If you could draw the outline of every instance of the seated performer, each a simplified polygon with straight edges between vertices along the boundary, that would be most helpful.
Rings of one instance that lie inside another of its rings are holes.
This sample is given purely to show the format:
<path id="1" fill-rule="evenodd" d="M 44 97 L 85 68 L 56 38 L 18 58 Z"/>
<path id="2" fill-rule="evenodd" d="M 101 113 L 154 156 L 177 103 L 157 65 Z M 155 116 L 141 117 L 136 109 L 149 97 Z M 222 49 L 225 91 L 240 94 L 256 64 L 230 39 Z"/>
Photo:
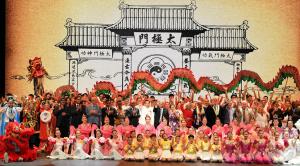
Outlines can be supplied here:
<path id="1" fill-rule="evenodd" d="M 215 132 L 214 133 L 212 136 L 211 151 L 211 161 L 216 162 L 222 162 L 223 160 L 222 154 L 221 151 L 221 144 L 220 137 L 222 136 L 217 134 L 219 133 Z"/>
<path id="2" fill-rule="evenodd" d="M 127 143 L 124 148 L 124 155 L 123 159 L 126 160 L 134 160 L 135 158 L 134 159 L 134 154 L 135 148 L 133 144 L 133 139 L 134 138 L 130 137 L 127 139 Z"/>
<path id="3" fill-rule="evenodd" d="M 239 155 L 240 159 L 239 158 L 240 162 L 245 163 L 250 163 L 252 162 L 252 158 L 251 154 L 252 150 L 252 142 L 250 138 L 249 137 L 249 131 L 247 130 L 244 131 L 244 135 L 243 139 L 239 140 L 239 151 L 240 157 Z"/>
<path id="4" fill-rule="evenodd" d="M 225 162 L 230 163 L 235 163 L 237 160 L 236 153 L 235 155 L 236 151 L 236 142 L 234 141 L 232 132 L 227 132 L 227 136 L 223 142 L 223 157 Z"/>
<path id="5" fill-rule="evenodd" d="M 197 159 L 200 159 L 201 153 L 201 146 L 204 139 L 204 131 L 202 130 L 197 130 L 196 143 L 198 151 L 197 154 Z"/>
<path id="6" fill-rule="evenodd" d="M 91 158 L 83 149 L 84 145 L 88 143 L 88 138 L 86 138 L 82 139 L 81 135 L 80 130 L 76 130 L 76 137 L 73 142 L 73 147 L 72 145 L 73 149 L 72 156 L 70 156 L 74 159 L 78 159 L 80 160 L 84 159 L 88 159 Z"/>
<path id="7" fill-rule="evenodd" d="M 146 130 L 144 134 L 144 141 L 143 145 L 144 149 L 144 153 L 146 160 L 148 158 L 150 145 L 151 137 L 150 139 L 151 134 L 149 130 Z"/>
<path id="8" fill-rule="evenodd" d="M 188 161 L 197 161 L 197 152 L 198 150 L 195 142 L 194 141 L 194 135 L 189 135 L 188 138 L 188 142 L 185 147 L 185 160 Z"/>
<path id="9" fill-rule="evenodd" d="M 163 135 L 163 139 L 160 140 L 159 143 L 162 150 L 160 158 L 161 161 L 170 161 L 172 159 L 171 148 L 171 142 L 168 138 L 167 134 L 165 132 Z"/>
<path id="10" fill-rule="evenodd" d="M 149 149 L 148 160 L 153 161 L 157 161 L 159 158 L 158 150 L 159 146 L 157 141 L 156 136 L 157 135 L 153 134 L 150 136 Z"/>
<path id="11" fill-rule="evenodd" d="M 201 145 L 201 152 L 200 159 L 204 162 L 209 162 L 211 160 L 211 156 L 210 152 L 211 146 L 209 138 L 209 134 L 207 131 L 204 136 L 204 138 Z"/>
<path id="12" fill-rule="evenodd" d="M 101 151 L 101 144 L 102 146 L 105 142 L 105 138 L 101 136 L 103 135 L 102 134 L 99 128 L 98 130 L 97 128 L 96 132 L 96 136 L 93 140 L 92 138 L 91 151 L 91 158 L 94 159 L 99 160 L 104 159 L 104 156 Z"/>
<path id="13" fill-rule="evenodd" d="M 112 155 L 112 158 L 115 160 L 121 160 L 122 158 L 122 156 L 123 142 L 121 138 L 121 137 L 118 136 L 118 134 L 117 130 L 113 130 L 112 135 L 110 140 L 109 138 L 109 142 L 112 147 L 111 151 Z"/>
<path id="14" fill-rule="evenodd" d="M 80 130 L 81 136 L 82 138 L 86 138 L 86 139 L 90 137 L 91 131 L 93 131 L 93 128 L 95 128 L 93 124 L 92 126 L 89 122 L 88 124 L 88 120 L 85 114 L 84 116 L 83 114 L 82 119 L 82 125 L 81 123 L 78 127 L 78 130 Z M 90 151 L 90 144 L 88 143 L 86 143 L 83 148 L 86 153 L 89 153 Z M 94 137 L 94 134 L 91 135 Z"/>
<path id="15" fill-rule="evenodd" d="M 139 124 L 136 128 L 136 130 L 137 134 L 141 134 L 145 133 L 146 130 L 149 130 L 151 134 L 156 132 L 156 130 L 154 126 L 154 125 L 151 124 L 151 117 L 148 115 L 146 115 L 145 120 L 145 124 Z"/>
<path id="16" fill-rule="evenodd" d="M 173 148 L 172 155 L 172 160 L 175 161 L 183 161 L 184 157 L 183 159 L 183 145 L 181 141 L 181 136 L 176 135 L 174 139 L 172 141 L 172 150 Z"/>
<path id="17" fill-rule="evenodd" d="M 134 160 L 139 161 L 143 161 L 145 158 L 144 154 L 143 141 L 143 136 L 142 134 L 138 134 L 137 137 L 137 141 L 135 145 L 134 156 Z"/>
<path id="18" fill-rule="evenodd" d="M 65 144 L 67 140 L 64 138 L 59 137 L 61 136 L 60 130 L 57 128 L 56 127 L 55 138 L 51 137 L 48 138 L 49 142 L 49 143 L 53 143 L 54 145 L 53 149 L 50 154 L 51 155 L 46 157 L 48 158 L 53 159 L 67 159 L 70 157 L 63 151 L 64 147 L 64 143 Z"/>
<path id="19" fill-rule="evenodd" d="M 275 132 L 275 136 L 273 140 L 271 142 L 271 146 L 270 153 L 271 153 L 270 155 L 272 159 L 272 162 L 275 164 L 282 164 L 284 163 L 283 152 L 285 148 L 284 142 L 280 137 L 280 136 L 279 132 Z"/>
<path id="20" fill-rule="evenodd" d="M 269 157 L 267 150 L 269 146 L 268 141 L 265 137 L 264 139 L 264 133 L 263 129 L 259 129 L 258 136 L 258 137 L 254 144 L 255 146 L 255 159 L 256 163 L 265 164 L 269 164 L 271 163 L 271 159 Z"/>

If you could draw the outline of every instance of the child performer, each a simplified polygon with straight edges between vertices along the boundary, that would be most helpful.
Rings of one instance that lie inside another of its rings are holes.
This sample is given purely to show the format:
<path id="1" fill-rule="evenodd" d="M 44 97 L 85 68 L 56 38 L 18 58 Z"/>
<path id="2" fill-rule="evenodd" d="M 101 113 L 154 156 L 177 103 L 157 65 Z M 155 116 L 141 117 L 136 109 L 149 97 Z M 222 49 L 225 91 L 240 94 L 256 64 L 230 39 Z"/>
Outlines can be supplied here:
<path id="1" fill-rule="evenodd" d="M 106 138 L 102 137 L 102 134 L 99 128 L 98 130 L 97 128 L 96 133 L 96 139 L 95 137 L 92 141 L 91 150 L 91 158 L 98 160 L 104 159 L 104 156 L 101 151 L 101 147 L 100 144 L 104 144 L 105 140 L 105 139 Z"/>
<path id="2" fill-rule="evenodd" d="M 76 137 L 74 141 L 73 142 L 73 150 L 74 150 L 72 154 L 72 158 L 74 159 L 78 159 L 82 160 L 83 159 L 87 159 L 91 157 L 83 150 L 83 146 L 88 142 L 88 139 L 87 138 L 83 139 L 81 138 L 81 134 L 79 130 L 77 130 L 76 133 Z"/>
<path id="3" fill-rule="evenodd" d="M 176 135 L 172 142 L 172 149 L 173 149 L 172 153 L 172 157 L 173 161 L 183 161 L 184 157 L 183 159 L 183 145 L 181 141 L 181 136 Z"/>
<path id="4" fill-rule="evenodd" d="M 271 163 L 271 159 L 269 157 L 267 151 L 268 151 L 269 143 L 268 145 L 268 141 L 265 137 L 264 139 L 264 133 L 263 129 L 259 129 L 258 133 L 258 137 L 256 141 L 255 142 L 255 147 L 256 153 L 254 153 L 255 155 L 255 161 L 258 163 L 265 164 L 269 164 Z"/>
<path id="5" fill-rule="evenodd" d="M 133 138 L 131 137 L 130 136 L 127 140 L 127 144 L 125 145 L 124 150 L 125 153 L 123 159 L 128 161 L 133 160 L 134 160 L 134 151 Z"/>
<path id="6" fill-rule="evenodd" d="M 148 158 L 150 145 L 151 137 L 150 139 L 151 134 L 152 134 L 154 133 L 150 133 L 150 130 L 146 130 L 144 134 L 144 138 L 143 142 L 145 143 L 143 143 L 144 149 L 144 153 L 146 160 Z"/>
<path id="7" fill-rule="evenodd" d="M 204 138 L 201 144 L 201 152 L 200 159 L 204 162 L 209 162 L 211 160 L 211 156 L 210 152 L 211 146 L 209 139 L 209 133 L 206 132 L 204 136 Z"/>
<path id="8" fill-rule="evenodd" d="M 143 138 L 142 134 L 138 134 L 137 137 L 137 141 L 135 147 L 134 155 L 134 159 L 137 161 L 143 161 L 145 158 L 144 153 L 143 142 Z"/>
<path id="9" fill-rule="evenodd" d="M 157 161 L 159 158 L 158 149 L 159 147 L 157 139 L 156 140 L 156 135 L 154 134 L 153 133 L 150 137 L 149 147 L 149 151 L 148 158 L 150 161 Z"/>
<path id="10" fill-rule="evenodd" d="M 216 162 L 222 162 L 223 160 L 222 154 L 221 151 L 221 143 L 220 138 L 222 135 L 221 133 L 219 136 L 217 132 L 215 132 L 212 137 L 213 137 L 211 147 L 211 161 Z"/>
<path id="11" fill-rule="evenodd" d="M 225 161 L 225 162 L 230 163 L 235 163 L 237 160 L 237 158 L 235 154 L 236 150 L 236 144 L 233 138 L 233 136 L 232 132 L 228 132 L 227 135 L 227 139 L 226 137 L 223 144 L 224 154 L 223 152 L 223 157 Z"/>
<path id="12" fill-rule="evenodd" d="M 197 159 L 201 159 L 200 158 L 202 152 L 201 151 L 201 146 L 204 139 L 204 131 L 202 130 L 197 130 L 196 145 L 198 150 L 197 155 Z"/>
<path id="13" fill-rule="evenodd" d="M 252 154 L 251 156 L 252 148 L 252 143 L 249 137 L 249 132 L 250 131 L 246 130 L 244 132 L 244 137 L 239 141 L 240 157 L 240 162 L 245 163 L 251 163 L 252 161 Z"/>
<path id="14" fill-rule="evenodd" d="M 195 161 L 193 162 L 197 161 L 197 152 L 198 150 L 196 145 L 194 141 L 194 135 L 189 135 L 188 138 L 188 142 L 185 148 L 186 153 L 185 156 L 185 160 L 188 161 Z"/>
<path id="15" fill-rule="evenodd" d="M 112 138 L 108 140 L 110 141 L 109 142 L 112 147 L 112 158 L 115 160 L 121 160 L 122 158 L 122 151 L 121 151 L 123 148 L 123 143 L 121 137 L 118 136 L 118 132 L 117 130 L 113 130 L 112 134 Z"/>
<path id="16" fill-rule="evenodd" d="M 161 149 L 162 149 L 162 153 L 160 159 L 162 161 L 170 161 L 172 157 L 171 150 L 171 142 L 168 138 L 167 134 L 165 132 L 163 135 L 163 139 L 159 141 L 160 145 Z"/>
<path id="17" fill-rule="evenodd" d="M 66 159 L 70 157 L 65 153 L 64 153 L 62 149 L 63 149 L 64 143 L 67 140 L 63 141 L 65 140 L 59 136 L 61 136 L 60 130 L 57 128 L 56 127 L 55 138 L 51 137 L 49 137 L 49 143 L 54 143 L 54 147 L 50 154 L 51 155 L 46 157 L 52 159 Z"/>
<path id="18" fill-rule="evenodd" d="M 271 154 L 272 162 L 275 164 L 283 164 L 284 161 L 283 152 L 285 148 L 284 142 L 280 137 L 280 136 L 279 132 L 275 132 L 274 136 L 274 140 L 271 141 Z"/>

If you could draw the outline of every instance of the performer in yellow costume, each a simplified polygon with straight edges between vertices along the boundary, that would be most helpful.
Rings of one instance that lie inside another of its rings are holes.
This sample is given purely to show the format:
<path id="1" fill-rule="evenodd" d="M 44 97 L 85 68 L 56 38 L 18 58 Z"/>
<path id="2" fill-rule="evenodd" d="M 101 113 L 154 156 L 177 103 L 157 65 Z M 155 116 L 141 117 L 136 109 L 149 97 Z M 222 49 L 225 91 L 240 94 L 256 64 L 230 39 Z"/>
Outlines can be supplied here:
<path id="1" fill-rule="evenodd" d="M 172 150 L 173 148 L 172 155 L 172 160 L 175 161 L 183 161 L 184 157 L 183 159 L 183 145 L 181 141 L 181 137 L 179 136 L 175 136 L 172 142 Z"/>
<path id="2" fill-rule="evenodd" d="M 157 141 L 156 136 L 155 134 L 152 134 L 150 138 L 149 147 L 149 151 L 148 160 L 153 161 L 157 161 L 159 158 L 158 150 L 159 146 Z"/>
<path id="3" fill-rule="evenodd" d="M 188 138 L 188 143 L 186 144 L 185 151 L 186 155 L 185 153 L 185 160 L 188 161 L 197 161 L 197 152 L 198 150 L 194 139 L 194 135 L 189 135 Z"/>
<path id="4" fill-rule="evenodd" d="M 131 137 L 130 136 L 127 140 L 127 144 L 124 148 L 124 152 L 125 152 L 123 159 L 126 160 L 134 160 L 134 151 L 133 138 Z"/>
<path id="5" fill-rule="evenodd" d="M 161 161 L 170 161 L 172 159 L 171 148 L 171 142 L 172 144 L 171 140 L 169 140 L 166 133 L 164 135 L 163 133 L 163 138 L 160 142 L 160 146 L 162 150 L 162 151 L 161 158 L 160 156 Z"/>

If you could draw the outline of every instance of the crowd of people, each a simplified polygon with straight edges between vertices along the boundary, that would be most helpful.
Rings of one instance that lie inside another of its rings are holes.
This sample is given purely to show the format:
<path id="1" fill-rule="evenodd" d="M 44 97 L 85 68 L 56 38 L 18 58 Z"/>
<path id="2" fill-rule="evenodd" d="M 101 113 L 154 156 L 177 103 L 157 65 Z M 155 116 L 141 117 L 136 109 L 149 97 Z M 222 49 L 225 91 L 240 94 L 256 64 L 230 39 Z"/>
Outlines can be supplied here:
<path id="1" fill-rule="evenodd" d="M 176 95 L 171 94 L 164 100 L 159 100 L 140 91 L 127 98 L 120 96 L 113 97 L 107 94 L 101 94 L 97 96 L 91 92 L 62 96 L 59 100 L 51 93 L 46 93 L 42 96 L 29 95 L 18 100 L 11 94 L 2 97 L 0 113 L 0 139 L 5 138 L 8 134 L 6 130 L 10 123 L 20 123 L 21 128 L 32 128 L 36 133 L 30 136 L 28 148 L 34 148 L 40 153 L 48 153 L 48 158 L 55 159 L 97 159 L 132 160 L 141 161 L 146 160 L 159 161 L 195 161 L 199 160 L 203 162 L 254 163 L 281 163 L 300 164 L 300 140 L 298 136 L 298 129 L 300 129 L 300 100 L 291 101 L 291 96 L 276 96 L 272 95 L 261 97 L 259 91 L 254 90 L 251 92 L 238 90 L 230 96 L 226 93 L 222 95 L 215 95 L 208 93 L 195 99 L 193 91 L 187 96 L 180 92 Z M 10 154 L 18 152 L 10 152 L 4 148 L 5 154 L 0 157 L 8 161 L 24 160 L 24 158 L 12 159 Z"/>

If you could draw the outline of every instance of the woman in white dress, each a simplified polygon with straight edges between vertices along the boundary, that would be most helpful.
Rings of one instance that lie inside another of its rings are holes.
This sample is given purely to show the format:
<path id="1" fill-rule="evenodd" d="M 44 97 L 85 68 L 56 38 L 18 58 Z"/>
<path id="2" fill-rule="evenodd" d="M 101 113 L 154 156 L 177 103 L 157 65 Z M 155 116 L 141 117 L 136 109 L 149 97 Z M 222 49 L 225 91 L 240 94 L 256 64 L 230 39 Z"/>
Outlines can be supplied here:
<path id="1" fill-rule="evenodd" d="M 73 149 L 72 158 L 75 159 L 84 160 L 82 159 L 87 159 L 91 158 L 90 155 L 89 155 L 83 150 L 83 146 L 89 142 L 88 138 L 81 139 L 81 135 L 80 130 L 76 130 L 76 137 L 73 143 Z"/>
<path id="2" fill-rule="evenodd" d="M 91 158 L 98 160 L 100 160 L 104 159 L 104 156 L 101 151 L 101 146 L 100 144 L 105 142 L 105 138 L 103 137 L 102 136 L 100 129 L 97 129 L 96 132 L 96 138 L 91 137 L 93 138 L 90 139 L 92 139 L 91 154 Z"/>
<path id="3" fill-rule="evenodd" d="M 287 162 L 291 160 L 296 157 L 296 142 L 297 138 L 293 138 L 289 139 L 289 134 L 287 130 L 285 130 L 284 133 L 283 138 L 287 143 L 288 144 L 285 149 L 283 153 L 283 157 L 285 162 Z"/>
<path id="4" fill-rule="evenodd" d="M 121 137 L 118 136 L 118 134 L 117 130 L 113 130 L 112 134 L 112 138 L 110 139 L 109 140 L 110 145 L 112 146 L 111 150 L 112 154 L 112 158 L 115 160 L 120 160 L 124 157 L 121 154 L 121 149 L 123 149 L 123 143 Z"/>
<path id="5" fill-rule="evenodd" d="M 48 158 L 53 159 L 67 159 L 70 157 L 65 153 L 63 152 L 64 142 L 68 141 L 66 140 L 65 140 L 59 136 L 61 136 L 61 133 L 59 129 L 57 127 L 55 134 L 56 137 L 55 138 L 51 137 L 48 138 L 49 142 L 49 143 L 53 143 L 54 145 L 53 149 L 50 154 L 51 155 L 46 157 Z"/>
<path id="6" fill-rule="evenodd" d="M 280 134 L 279 132 L 275 132 L 274 137 L 273 141 L 272 139 L 270 145 L 271 146 L 270 151 L 270 157 L 272 158 L 272 162 L 275 164 L 283 164 L 284 160 L 283 156 L 283 152 L 285 148 L 284 141 L 280 138 Z"/>
<path id="7" fill-rule="evenodd" d="M 300 163 L 300 134 L 298 138 L 296 141 L 296 157 L 295 157 L 292 159 L 288 161 L 288 165 L 289 164 L 299 165 Z M 300 120 L 298 120 L 295 124 L 296 127 L 299 131 L 300 129 Z"/>

